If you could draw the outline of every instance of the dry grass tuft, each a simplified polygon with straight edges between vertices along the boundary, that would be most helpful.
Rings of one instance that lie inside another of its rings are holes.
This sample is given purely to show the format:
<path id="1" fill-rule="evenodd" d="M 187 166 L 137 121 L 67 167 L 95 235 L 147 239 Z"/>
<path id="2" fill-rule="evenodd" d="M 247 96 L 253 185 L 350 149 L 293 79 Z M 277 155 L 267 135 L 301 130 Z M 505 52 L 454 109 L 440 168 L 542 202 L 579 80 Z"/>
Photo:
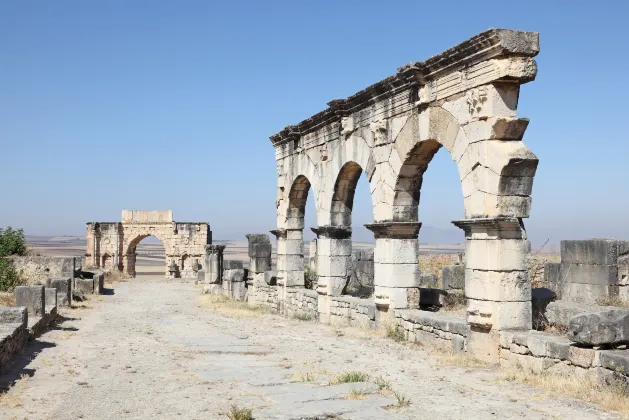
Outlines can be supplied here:
<path id="1" fill-rule="evenodd" d="M 625 414 L 629 414 L 629 398 L 625 395 L 626 389 L 626 384 L 619 376 L 615 383 L 607 385 L 597 382 L 588 376 L 576 375 L 566 376 L 550 374 L 546 372 L 542 374 L 535 374 L 517 367 L 501 369 L 500 374 L 501 379 L 510 382 L 519 382 L 533 387 L 542 389 L 545 395 L 554 396 L 560 396 L 579 399 L 599 405 L 603 409 L 609 411 L 616 411 Z"/>
<path id="2" fill-rule="evenodd" d="M 369 376 L 367 373 L 358 371 L 350 371 L 339 375 L 335 377 L 330 381 L 330 385 L 333 385 L 345 383 L 366 382 L 369 380 Z"/>
<path id="3" fill-rule="evenodd" d="M 251 408 L 239 407 L 233 404 L 228 411 L 227 415 L 230 420 L 254 420 Z"/>
<path id="4" fill-rule="evenodd" d="M 15 297 L 14 293 L 4 292 L 0 292 L 0 306 L 15 306 Z"/>
<path id="5" fill-rule="evenodd" d="M 262 306 L 251 305 L 244 301 L 237 301 L 225 296 L 206 294 L 198 297 L 201 307 L 208 309 L 220 315 L 235 318 L 242 318 L 259 317 L 271 312 L 270 310 Z"/>
<path id="6" fill-rule="evenodd" d="M 606 296 L 600 298 L 596 300 L 596 304 L 602 306 L 611 306 L 618 307 L 629 308 L 629 301 L 625 301 L 621 300 L 618 296 Z"/>
<path id="7" fill-rule="evenodd" d="M 14 384 L 11 390 L 0 394 L 0 406 L 5 406 L 9 408 L 16 408 L 22 406 L 21 398 L 20 396 L 26 385 L 30 377 L 24 373 Z"/>
<path id="8" fill-rule="evenodd" d="M 442 283 L 442 278 L 441 271 L 443 267 L 447 265 L 451 265 L 458 261 L 458 256 L 455 254 L 433 254 L 429 255 L 421 255 L 419 259 L 419 265 L 421 273 L 434 274 L 438 277 L 438 284 L 441 285 Z"/>
<path id="9" fill-rule="evenodd" d="M 349 394 L 345 396 L 345 399 L 350 400 L 363 400 L 367 398 L 368 392 L 363 389 L 352 388 Z"/>

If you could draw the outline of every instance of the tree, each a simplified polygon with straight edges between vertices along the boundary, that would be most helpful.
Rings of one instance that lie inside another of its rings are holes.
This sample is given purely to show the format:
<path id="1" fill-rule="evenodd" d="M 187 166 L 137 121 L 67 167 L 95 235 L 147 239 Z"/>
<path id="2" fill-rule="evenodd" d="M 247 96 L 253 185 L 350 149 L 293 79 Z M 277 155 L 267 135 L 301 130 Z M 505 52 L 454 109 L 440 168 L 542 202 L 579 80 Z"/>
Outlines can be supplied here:
<path id="1" fill-rule="evenodd" d="M 25 255 L 27 248 L 27 246 L 23 230 L 19 229 L 16 230 L 9 226 L 5 229 L 0 228 L 0 258 L 12 255 Z"/>

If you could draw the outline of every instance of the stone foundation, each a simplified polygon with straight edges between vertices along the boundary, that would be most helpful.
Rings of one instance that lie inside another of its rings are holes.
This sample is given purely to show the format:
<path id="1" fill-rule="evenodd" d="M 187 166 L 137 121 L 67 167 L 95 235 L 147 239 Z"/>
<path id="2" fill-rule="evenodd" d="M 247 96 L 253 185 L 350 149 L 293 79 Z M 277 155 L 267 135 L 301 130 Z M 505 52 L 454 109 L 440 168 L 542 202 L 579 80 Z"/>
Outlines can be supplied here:
<path id="1" fill-rule="evenodd" d="M 0 372 L 2 372 L 8 365 L 13 357 L 25 347 L 28 341 L 29 336 L 28 325 L 28 315 L 25 307 L 0 307 Z"/>
<path id="2" fill-rule="evenodd" d="M 290 317 L 299 317 L 308 318 L 312 320 L 318 320 L 318 295 L 316 291 L 307 289 L 287 289 L 285 295 L 284 310 L 284 314 Z"/>
<path id="3" fill-rule="evenodd" d="M 346 296 L 329 297 L 330 306 L 329 311 L 329 323 L 335 325 L 344 325 L 374 328 L 376 327 L 376 306 L 373 300 L 369 299 L 362 299 Z"/>
<path id="4" fill-rule="evenodd" d="M 413 342 L 427 343 L 436 347 L 449 350 L 458 353 L 467 351 L 467 339 L 469 332 L 467 323 L 464 317 L 458 317 L 443 313 L 415 310 L 395 310 L 396 327 L 401 329 L 406 340 Z"/>

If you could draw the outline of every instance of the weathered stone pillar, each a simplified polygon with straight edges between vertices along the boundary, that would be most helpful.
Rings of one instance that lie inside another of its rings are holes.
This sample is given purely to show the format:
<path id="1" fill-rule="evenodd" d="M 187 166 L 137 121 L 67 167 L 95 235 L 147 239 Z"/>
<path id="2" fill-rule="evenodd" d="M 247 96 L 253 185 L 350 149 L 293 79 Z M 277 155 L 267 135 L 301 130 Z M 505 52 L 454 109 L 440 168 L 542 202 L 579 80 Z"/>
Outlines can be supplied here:
<path id="1" fill-rule="evenodd" d="M 204 290 L 205 293 L 215 293 L 220 289 L 222 280 L 223 268 L 223 256 L 225 245 L 206 245 L 205 249 L 206 251 L 206 268 Z"/>
<path id="2" fill-rule="evenodd" d="M 351 239 L 351 227 L 341 226 L 324 226 L 310 229 L 317 235 L 317 278 L 318 278 L 316 291 L 320 296 L 318 300 L 319 305 L 318 310 L 321 322 L 325 323 L 329 322 L 329 296 L 340 296 L 342 293 L 348 281 L 350 274 L 352 244 Z"/>
<path id="3" fill-rule="evenodd" d="M 126 274 L 132 277 L 136 276 L 135 266 L 136 260 L 136 255 L 135 253 L 133 254 L 126 254 L 123 256 L 123 260 Z"/>
<path id="4" fill-rule="evenodd" d="M 419 309 L 419 298 L 420 272 L 418 263 L 419 255 L 418 234 L 422 224 L 418 222 L 380 222 L 364 226 L 375 234 L 376 246 L 374 252 L 374 301 L 381 311 L 386 312 L 390 310 L 408 308 Z"/>
<path id="5" fill-rule="evenodd" d="M 283 229 L 271 231 L 278 237 L 277 246 L 277 252 L 278 260 L 277 264 L 278 278 L 278 284 L 290 288 L 303 288 L 305 284 L 304 275 L 305 265 L 303 235 L 303 229 Z"/>
<path id="6" fill-rule="evenodd" d="M 532 326 L 531 288 L 527 267 L 527 257 L 530 251 L 530 245 L 521 219 L 510 217 L 453 220 L 453 224 L 465 231 L 466 239 L 465 293 L 467 300 L 467 320 L 470 327 L 470 334 L 468 338 L 468 350 L 476 357 L 495 363 L 499 362 L 499 346 L 500 332 L 508 330 L 529 330 Z"/>
<path id="7" fill-rule="evenodd" d="M 254 276 L 257 274 L 263 273 L 266 271 L 271 270 L 272 246 L 267 234 L 247 234 L 246 236 L 248 240 L 248 254 L 250 259 L 248 281 L 252 281 Z"/>

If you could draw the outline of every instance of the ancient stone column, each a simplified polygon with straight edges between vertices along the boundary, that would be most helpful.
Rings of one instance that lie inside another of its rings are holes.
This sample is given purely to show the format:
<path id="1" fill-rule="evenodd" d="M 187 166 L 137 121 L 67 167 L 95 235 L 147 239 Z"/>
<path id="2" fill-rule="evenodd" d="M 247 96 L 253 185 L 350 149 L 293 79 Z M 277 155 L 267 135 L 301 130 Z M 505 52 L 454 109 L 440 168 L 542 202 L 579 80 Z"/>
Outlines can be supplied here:
<path id="1" fill-rule="evenodd" d="M 382 222 L 364 225 L 375 234 L 376 246 L 374 252 L 374 301 L 381 311 L 385 312 L 395 309 L 409 308 L 414 309 L 419 309 L 419 296 L 420 272 L 418 263 L 419 255 L 418 234 L 421 227 L 421 222 Z"/>
<path id="2" fill-rule="evenodd" d="M 248 255 L 250 259 L 249 266 L 249 272 L 248 281 L 252 281 L 255 275 L 262 273 L 271 269 L 272 245 L 267 234 L 247 234 L 246 236 L 248 240 Z"/>
<path id="3" fill-rule="evenodd" d="M 352 249 L 351 234 L 351 227 L 341 226 L 323 226 L 311 229 L 317 236 L 317 278 L 318 278 L 316 291 L 320 295 L 318 301 L 319 306 L 318 310 L 321 322 L 325 323 L 329 322 L 329 296 L 341 296 L 351 273 L 351 253 Z"/>
<path id="4" fill-rule="evenodd" d="M 468 350 L 475 356 L 494 363 L 498 363 L 500 332 L 507 330 L 529 330 L 532 326 L 531 285 L 527 268 L 527 257 L 530 251 L 530 245 L 521 219 L 510 217 L 496 217 L 452 221 L 457 226 L 464 230 L 466 238 L 465 281 L 465 293 L 467 300 L 467 320 L 470 327 L 468 338 Z"/>
<path id="5" fill-rule="evenodd" d="M 204 293 L 215 293 L 220 289 L 222 280 L 223 268 L 223 256 L 225 245 L 206 245 L 206 267 L 207 269 L 205 278 Z"/>
<path id="6" fill-rule="evenodd" d="M 132 277 L 136 276 L 135 266 L 136 260 L 136 255 L 135 253 L 133 254 L 127 254 L 123 256 L 123 261 L 125 269 L 126 274 Z"/>

